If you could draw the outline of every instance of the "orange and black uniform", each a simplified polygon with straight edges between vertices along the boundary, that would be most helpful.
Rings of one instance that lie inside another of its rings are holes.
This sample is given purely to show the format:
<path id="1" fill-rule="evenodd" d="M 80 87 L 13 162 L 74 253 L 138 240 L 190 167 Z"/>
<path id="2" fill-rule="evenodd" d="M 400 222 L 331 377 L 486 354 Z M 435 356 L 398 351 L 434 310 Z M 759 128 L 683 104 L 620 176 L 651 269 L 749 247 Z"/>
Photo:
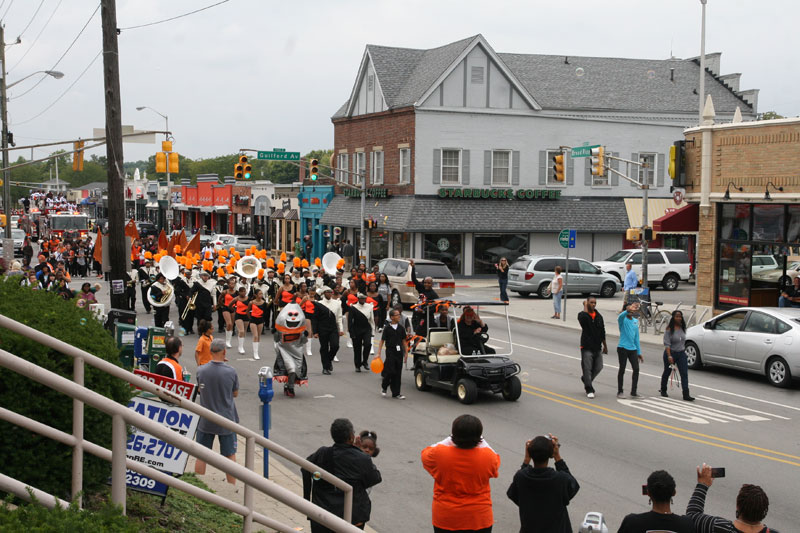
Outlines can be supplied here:
<path id="1" fill-rule="evenodd" d="M 158 363 L 154 371 L 155 374 L 178 380 L 183 381 L 183 372 L 182 367 L 177 360 L 169 356 L 168 356 L 158 362 Z"/>
<path id="2" fill-rule="evenodd" d="M 249 320 L 248 313 L 249 305 L 247 301 L 236 298 L 234 306 L 235 312 L 235 320 L 242 320 L 246 322 Z"/>
<path id="3" fill-rule="evenodd" d="M 233 306 L 233 301 L 235 300 L 235 296 L 226 291 L 224 295 L 223 304 L 224 311 L 232 312 L 234 311 Z"/>
<path id="4" fill-rule="evenodd" d="M 268 306 L 265 300 L 265 302 L 259 305 L 251 302 L 250 311 L 250 322 L 257 325 L 264 324 L 266 317 L 268 313 Z"/>

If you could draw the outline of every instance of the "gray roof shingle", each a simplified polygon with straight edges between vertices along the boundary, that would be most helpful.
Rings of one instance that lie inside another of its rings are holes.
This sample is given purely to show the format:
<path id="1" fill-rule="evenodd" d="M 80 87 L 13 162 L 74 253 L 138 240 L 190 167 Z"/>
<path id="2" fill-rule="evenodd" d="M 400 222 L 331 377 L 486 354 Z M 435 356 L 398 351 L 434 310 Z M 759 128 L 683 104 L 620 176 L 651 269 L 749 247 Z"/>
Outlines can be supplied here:
<path id="1" fill-rule="evenodd" d="M 400 196 L 392 198 L 375 200 L 367 198 L 364 216 L 378 219 L 378 228 L 392 231 L 415 232 L 554 232 L 569 228 L 595 233 L 617 233 L 625 231 L 629 226 L 624 200 L 620 198 L 589 198 L 565 197 L 559 200 L 543 201 L 445 199 L 430 196 Z M 335 196 L 326 210 L 321 220 L 321 224 L 360 227 L 361 223 L 359 198 Z"/>
<path id="2" fill-rule="evenodd" d="M 498 53 L 498 57 L 518 79 L 543 109 L 572 110 L 623 111 L 661 113 L 692 113 L 698 110 L 698 97 L 696 93 L 700 70 L 699 63 L 692 59 L 671 59 L 661 60 Z M 391 109 L 415 104 L 466 48 L 481 36 L 473 36 L 441 47 L 425 50 L 367 45 L 367 51 L 372 59 L 387 105 Z M 754 112 L 752 107 L 714 76 L 706 72 L 705 91 L 711 95 L 717 112 L 732 113 L 738 105 L 745 114 Z M 346 116 L 349 100 L 335 113 L 333 119 Z"/>

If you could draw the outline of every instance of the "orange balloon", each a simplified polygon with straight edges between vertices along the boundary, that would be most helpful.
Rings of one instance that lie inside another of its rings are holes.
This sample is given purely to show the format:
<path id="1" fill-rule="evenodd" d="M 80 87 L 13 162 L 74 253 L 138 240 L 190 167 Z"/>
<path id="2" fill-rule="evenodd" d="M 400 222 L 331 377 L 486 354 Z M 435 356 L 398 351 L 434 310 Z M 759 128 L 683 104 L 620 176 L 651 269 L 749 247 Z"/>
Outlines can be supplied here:
<path id="1" fill-rule="evenodd" d="M 258 272 L 258 279 L 262 279 L 264 278 L 265 270 L 263 269 L 259 269 Z"/>
<path id="2" fill-rule="evenodd" d="M 282 262 L 286 262 L 287 258 L 287 256 L 285 252 L 282 252 L 280 256 L 280 261 Z"/>
<path id="3" fill-rule="evenodd" d="M 267 267 L 270 268 L 275 268 L 275 264 L 274 259 L 270 257 L 270 258 L 267 259 Z"/>
<path id="4" fill-rule="evenodd" d="M 372 372 L 377 374 L 381 373 L 384 367 L 384 364 L 382 360 L 378 356 L 371 361 L 370 366 Z"/>

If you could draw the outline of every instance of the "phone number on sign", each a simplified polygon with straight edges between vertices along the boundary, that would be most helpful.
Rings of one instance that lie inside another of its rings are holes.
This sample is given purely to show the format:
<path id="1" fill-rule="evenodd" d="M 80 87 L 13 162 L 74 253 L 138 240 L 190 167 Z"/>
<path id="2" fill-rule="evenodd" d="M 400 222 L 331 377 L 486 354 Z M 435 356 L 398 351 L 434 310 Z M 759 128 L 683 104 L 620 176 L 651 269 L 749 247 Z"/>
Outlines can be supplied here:
<path id="1" fill-rule="evenodd" d="M 133 487 L 139 487 L 149 489 L 154 489 L 157 483 L 155 480 L 145 477 L 139 474 L 134 472 L 128 471 L 126 475 L 126 485 Z"/>
<path id="2" fill-rule="evenodd" d="M 136 452 L 142 452 L 155 457 L 163 457 L 167 459 L 177 460 L 182 454 L 182 450 L 178 449 L 164 441 L 148 435 L 142 434 L 131 434 L 128 439 L 127 445 L 127 449 Z"/>

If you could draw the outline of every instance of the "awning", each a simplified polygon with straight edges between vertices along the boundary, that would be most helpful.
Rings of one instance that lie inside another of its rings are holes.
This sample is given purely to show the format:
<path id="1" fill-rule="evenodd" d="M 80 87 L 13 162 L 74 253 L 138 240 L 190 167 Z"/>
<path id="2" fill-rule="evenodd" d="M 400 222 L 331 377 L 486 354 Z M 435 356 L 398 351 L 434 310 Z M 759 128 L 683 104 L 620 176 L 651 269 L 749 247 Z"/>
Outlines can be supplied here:
<path id="1" fill-rule="evenodd" d="M 174 210 L 184 211 L 188 211 L 189 207 L 186 205 L 182 203 L 175 203 L 171 205 Z"/>
<path id="2" fill-rule="evenodd" d="M 274 219 L 283 219 L 285 215 L 285 210 L 283 209 L 275 209 L 270 216 Z"/>
<path id="3" fill-rule="evenodd" d="M 648 198 L 648 225 L 652 226 L 653 221 L 669 213 L 678 210 L 688 204 L 684 201 L 677 206 L 672 198 Z M 642 198 L 624 198 L 625 205 L 629 221 L 630 227 L 637 228 L 642 226 Z"/>
<path id="4" fill-rule="evenodd" d="M 220 213 L 227 213 L 229 210 L 230 209 L 226 206 L 214 206 L 214 211 Z"/>
<path id="5" fill-rule="evenodd" d="M 658 218 L 653 221 L 653 228 L 657 233 L 676 234 L 693 234 L 698 232 L 699 222 L 699 204 L 689 204 L 668 213 L 663 216 Z"/>
<path id="6" fill-rule="evenodd" d="M 158 209 L 158 207 L 159 207 L 157 202 L 148 202 L 145 207 L 148 209 Z"/>
<path id="7" fill-rule="evenodd" d="M 212 206 L 200 206 L 200 212 L 205 213 L 211 213 L 214 209 L 214 207 Z"/>
<path id="8" fill-rule="evenodd" d="M 285 217 L 286 220 L 299 220 L 298 210 L 294 209 L 291 209 L 286 212 Z"/>

